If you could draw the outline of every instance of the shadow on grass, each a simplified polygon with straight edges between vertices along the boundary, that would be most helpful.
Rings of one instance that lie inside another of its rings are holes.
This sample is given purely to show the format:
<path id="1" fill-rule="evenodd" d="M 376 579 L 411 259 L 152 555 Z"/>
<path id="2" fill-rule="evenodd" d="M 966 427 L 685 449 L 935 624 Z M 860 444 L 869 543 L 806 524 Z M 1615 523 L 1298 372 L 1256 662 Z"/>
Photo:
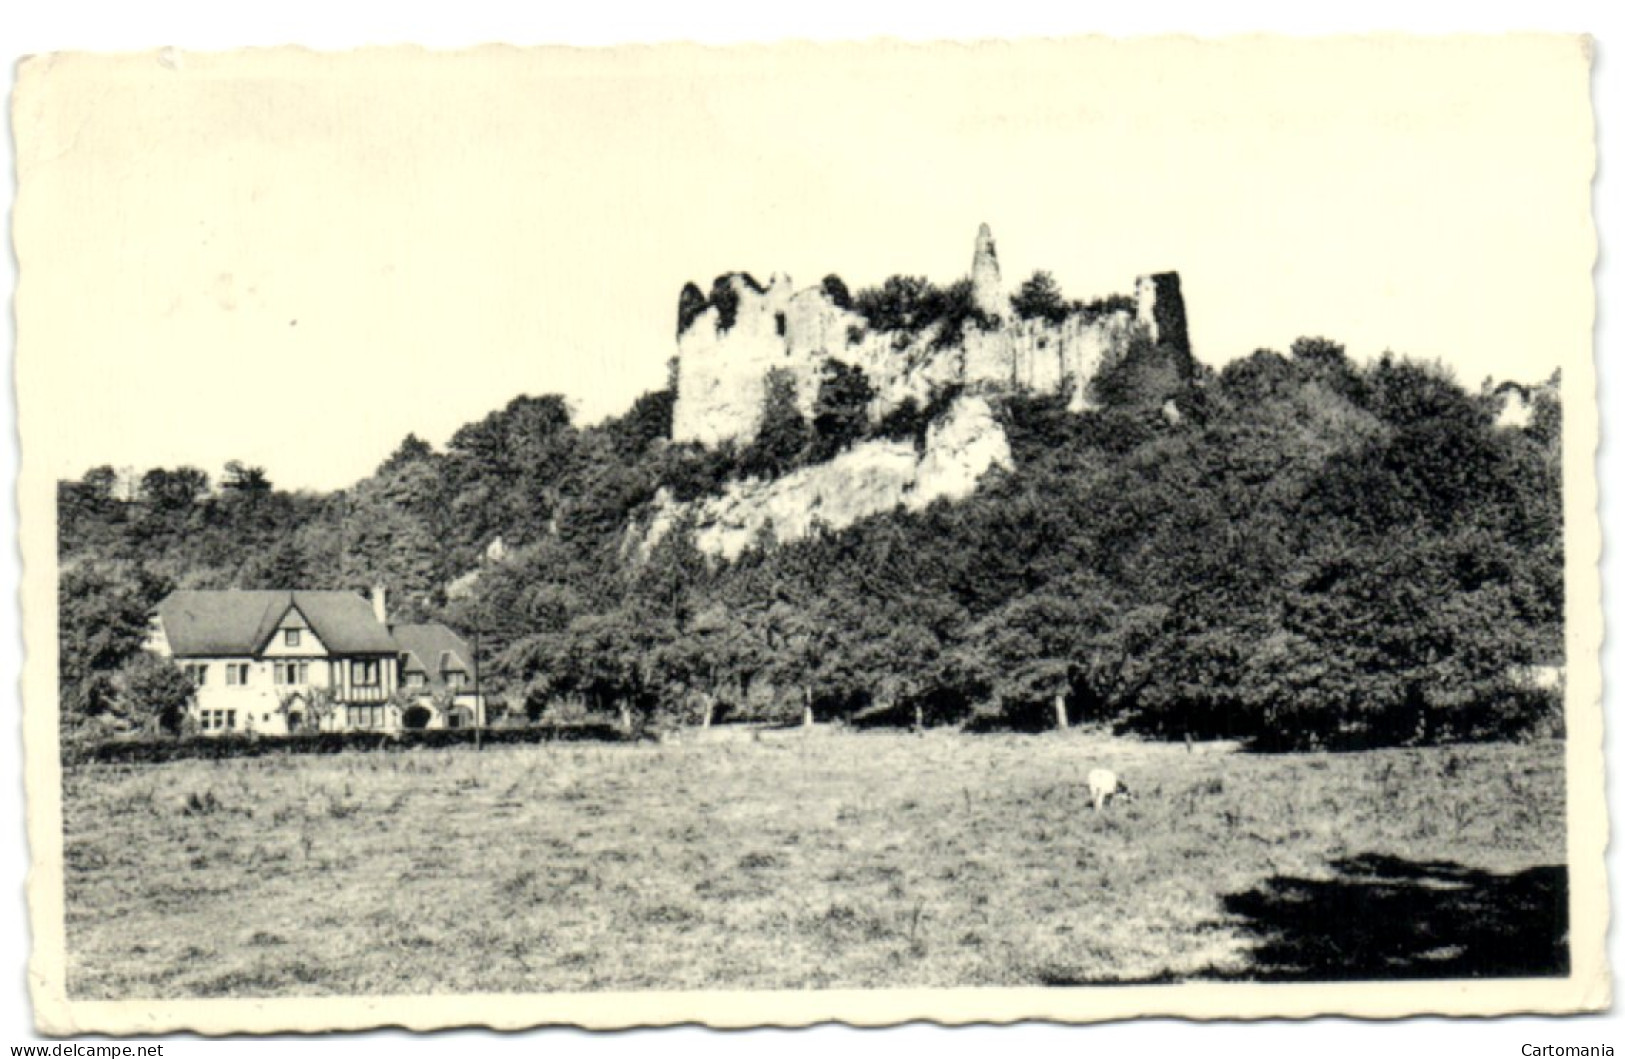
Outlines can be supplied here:
<path id="1" fill-rule="evenodd" d="M 1194 980 L 1290 982 L 1321 982 L 1566 976 L 1569 972 L 1567 872 L 1563 866 L 1542 866 L 1506 876 L 1443 862 L 1414 862 L 1391 856 L 1369 854 L 1332 862 L 1334 879 L 1272 878 L 1252 890 L 1222 898 L 1235 930 L 1254 943 L 1248 968 L 1211 970 L 1185 975 L 1166 972 L 1137 978 L 1106 974 L 1075 975 L 1067 969 L 1041 968 L 1034 978 L 1042 985 L 1163 984 Z"/>
<path id="2" fill-rule="evenodd" d="M 1391 856 L 1365 855 L 1333 862 L 1337 876 L 1329 880 L 1275 877 L 1253 890 L 1224 898 L 1226 911 L 1241 919 L 1241 930 L 1256 939 L 1251 969 L 1230 977 L 1270 981 L 1323 981 L 1564 976 L 1569 972 L 1567 875 L 1564 866 L 1544 866 L 1505 876 L 1443 862 L 1414 862 Z"/>

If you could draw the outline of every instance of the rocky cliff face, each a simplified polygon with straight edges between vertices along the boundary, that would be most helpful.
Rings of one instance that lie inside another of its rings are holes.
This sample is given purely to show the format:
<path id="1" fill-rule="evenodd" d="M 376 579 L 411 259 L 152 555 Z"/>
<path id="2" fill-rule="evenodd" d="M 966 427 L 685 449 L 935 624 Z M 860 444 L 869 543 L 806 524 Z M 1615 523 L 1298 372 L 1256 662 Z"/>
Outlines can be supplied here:
<path id="1" fill-rule="evenodd" d="M 640 541 L 644 555 L 681 522 L 692 520 L 697 548 L 703 553 L 733 560 L 753 542 L 765 536 L 782 542 L 804 538 L 820 527 L 841 530 L 864 518 L 898 509 L 921 510 L 937 499 L 959 499 L 969 495 L 990 468 L 1012 466 L 1009 444 L 984 398 L 966 395 L 955 401 L 946 414 L 928 429 L 923 453 L 908 441 L 869 440 L 853 446 L 826 463 L 804 468 L 768 483 L 752 479 L 730 483 L 721 496 L 690 503 L 678 503 L 663 496 L 657 500 L 655 516 Z"/>
<path id="2" fill-rule="evenodd" d="M 723 306 L 713 304 L 680 321 L 673 440 L 713 445 L 727 440 L 748 443 L 759 426 L 768 374 L 776 368 L 794 380 L 801 410 L 810 415 L 825 365 L 835 359 L 862 369 L 877 394 L 868 412 L 874 422 L 912 396 L 922 407 L 936 390 L 955 384 L 973 392 L 1064 394 L 1075 412 L 1093 407 L 1091 384 L 1104 368 L 1126 356 L 1137 340 L 1166 351 L 1188 375 L 1190 352 L 1178 276 L 1169 272 L 1137 280 L 1134 308 L 1098 313 L 1075 312 L 1058 321 L 1018 318 L 1002 288 L 992 237 L 985 224 L 979 233 L 972 267 L 972 302 L 981 318 L 967 322 L 957 341 L 941 342 L 941 322 L 914 333 L 872 330 L 864 316 L 840 306 L 822 286 L 795 290 L 787 276 L 776 274 L 765 288 L 739 273 L 717 281 Z"/>
<path id="3" fill-rule="evenodd" d="M 810 420 L 827 365 L 835 359 L 862 370 L 874 391 L 867 415 L 873 424 L 912 398 L 921 409 L 951 386 L 962 393 L 944 417 L 930 427 L 923 454 L 907 443 L 873 440 L 860 443 L 824 464 L 799 470 L 773 482 L 731 482 L 723 496 L 686 505 L 662 498 L 641 543 L 645 553 L 680 520 L 693 518 L 698 546 L 706 553 L 732 558 L 767 530 L 780 542 L 804 537 L 820 524 L 837 530 L 869 515 L 966 496 L 990 467 L 1010 465 L 1010 447 L 985 397 L 1013 393 L 1064 395 L 1071 410 L 1081 413 L 1095 406 L 1095 381 L 1139 350 L 1149 353 L 1167 378 L 1189 378 L 1192 365 L 1178 274 L 1166 273 L 1137 279 L 1133 307 L 1070 311 L 1057 320 L 1020 317 L 1003 287 L 991 230 L 984 224 L 977 235 L 970 280 L 971 317 L 950 337 L 942 320 L 915 331 L 881 331 L 822 285 L 798 290 L 780 273 L 764 286 L 742 273 L 721 277 L 708 297 L 690 285 L 680 299 L 673 441 L 709 445 L 751 442 L 760 427 L 770 376 L 792 380 L 800 412 Z"/>

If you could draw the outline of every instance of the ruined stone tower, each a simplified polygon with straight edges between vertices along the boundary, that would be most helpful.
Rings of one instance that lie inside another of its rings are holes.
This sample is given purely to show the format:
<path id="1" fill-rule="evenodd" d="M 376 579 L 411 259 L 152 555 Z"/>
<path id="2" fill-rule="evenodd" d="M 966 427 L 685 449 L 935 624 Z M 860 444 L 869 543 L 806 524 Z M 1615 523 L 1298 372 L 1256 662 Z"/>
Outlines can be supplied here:
<path id="1" fill-rule="evenodd" d="M 1009 303 L 1004 291 L 994 242 L 989 225 L 982 223 L 977 236 L 971 274 L 973 303 L 978 311 L 989 316 L 1004 317 L 1008 315 Z"/>
<path id="2" fill-rule="evenodd" d="M 1164 346 L 1187 361 L 1191 355 L 1184 303 L 1178 273 L 1166 272 L 1137 278 L 1135 286 L 1136 320 L 1146 328 L 1153 343 Z"/>

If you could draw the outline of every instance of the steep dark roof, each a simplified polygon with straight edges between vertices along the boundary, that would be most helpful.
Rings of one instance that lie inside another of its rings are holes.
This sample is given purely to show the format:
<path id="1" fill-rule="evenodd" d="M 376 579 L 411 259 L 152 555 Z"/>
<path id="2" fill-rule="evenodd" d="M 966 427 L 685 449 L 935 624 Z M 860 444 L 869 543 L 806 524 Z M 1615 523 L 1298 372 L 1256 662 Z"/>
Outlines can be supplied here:
<path id="1" fill-rule="evenodd" d="M 403 624 L 394 626 L 392 632 L 399 651 L 403 658 L 402 673 L 423 673 L 428 679 L 428 686 L 435 689 L 444 687 L 443 673 L 460 671 L 473 674 L 473 654 L 467 643 L 447 626 L 436 623 L 423 624 Z"/>
<path id="2" fill-rule="evenodd" d="M 350 591 L 227 590 L 184 590 L 171 593 L 157 607 L 172 654 L 179 657 L 258 655 L 290 608 L 296 608 L 329 652 L 340 655 L 394 652 L 395 646 L 387 627 L 378 621 L 367 598 Z"/>

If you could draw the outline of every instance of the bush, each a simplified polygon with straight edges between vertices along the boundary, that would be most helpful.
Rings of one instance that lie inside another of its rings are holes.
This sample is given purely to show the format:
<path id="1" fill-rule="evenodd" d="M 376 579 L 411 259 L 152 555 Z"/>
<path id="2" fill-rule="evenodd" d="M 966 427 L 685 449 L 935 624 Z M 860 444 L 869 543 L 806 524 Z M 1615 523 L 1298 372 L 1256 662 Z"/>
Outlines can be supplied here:
<path id="1" fill-rule="evenodd" d="M 675 500 L 685 502 L 720 493 L 725 482 L 736 475 L 740 461 L 736 444 L 730 439 L 712 448 L 690 443 L 670 445 L 662 451 L 656 470 L 658 486 L 667 489 Z"/>
<path id="2" fill-rule="evenodd" d="M 717 333 L 721 334 L 731 330 L 737 320 L 739 297 L 738 292 L 730 282 L 728 276 L 722 276 L 715 279 L 710 295 L 709 304 L 718 310 Z"/>
<path id="3" fill-rule="evenodd" d="M 187 759 L 224 760 L 283 754 L 324 754 L 412 749 L 418 747 L 434 749 L 474 744 L 477 730 L 471 728 L 403 730 L 390 732 L 370 731 L 313 732 L 276 736 L 231 734 L 169 738 L 116 739 L 64 749 L 64 765 L 97 764 L 154 764 Z M 616 725 L 599 722 L 480 729 L 480 743 L 487 745 L 515 745 L 554 742 L 620 742 L 626 738 Z"/>
<path id="4" fill-rule="evenodd" d="M 1069 313 L 1070 307 L 1063 298 L 1060 287 L 1048 271 L 1039 270 L 1023 283 L 1011 300 L 1012 309 L 1021 319 L 1040 319 L 1059 324 Z"/>
<path id="5" fill-rule="evenodd" d="M 963 384 L 955 383 L 933 389 L 927 403 L 923 409 L 915 398 L 909 397 L 885 415 L 873 430 L 873 435 L 896 441 L 912 441 L 918 450 L 923 451 L 930 426 L 942 418 L 964 391 Z"/>
<path id="6" fill-rule="evenodd" d="M 705 296 L 696 285 L 691 282 L 684 285 L 679 298 L 677 334 L 679 338 L 687 331 L 692 324 L 707 308 L 709 304 Z"/>
<path id="7" fill-rule="evenodd" d="M 1000 325 L 1000 319 L 985 314 L 975 307 L 971 279 L 964 278 L 939 291 L 932 307 L 935 320 L 940 320 L 940 325 L 932 343 L 932 349 L 939 350 L 952 348 L 962 343 L 966 326 L 973 323 L 983 331 L 996 330 Z"/>
<path id="8" fill-rule="evenodd" d="M 843 310 L 851 310 L 854 304 L 852 296 L 843 280 L 838 275 L 830 274 L 823 278 L 821 285 L 822 289 L 836 307 Z"/>
<path id="9" fill-rule="evenodd" d="M 874 395 L 874 390 L 862 368 L 831 359 L 825 364 L 814 406 L 813 435 L 806 462 L 821 462 L 829 459 L 864 435 L 868 426 L 868 406 Z"/>
<path id="10" fill-rule="evenodd" d="M 173 661 L 143 651 L 130 659 L 120 671 L 114 681 L 123 715 L 143 723 L 153 723 L 170 732 L 179 732 L 195 690 L 192 679 Z"/>
<path id="11" fill-rule="evenodd" d="M 909 397 L 882 417 L 875 429 L 876 435 L 895 441 L 910 441 L 922 449 L 929 424 L 929 420 L 915 398 Z"/>
<path id="12" fill-rule="evenodd" d="M 773 369 L 768 374 L 762 417 L 756 436 L 740 455 L 739 471 L 746 475 L 767 479 L 777 478 L 796 466 L 811 437 L 809 428 L 798 407 L 795 378 L 782 369 Z"/>
<path id="13" fill-rule="evenodd" d="M 1078 301 L 1072 302 L 1069 307 L 1070 314 L 1083 316 L 1087 320 L 1092 320 L 1119 312 L 1135 312 L 1137 308 L 1134 298 L 1128 295 L 1116 294 L 1086 302 Z"/>
<path id="14" fill-rule="evenodd" d="M 896 275 L 888 278 L 879 287 L 860 290 L 853 300 L 855 310 L 866 319 L 870 328 L 879 331 L 897 331 L 918 332 L 935 318 L 935 308 L 940 305 L 940 293 L 925 277 Z"/>
<path id="15" fill-rule="evenodd" d="M 1091 396 L 1100 404 L 1110 408 L 1142 408 L 1159 404 L 1183 390 L 1187 384 L 1179 365 L 1165 345 L 1152 343 L 1148 335 L 1136 327 L 1127 349 L 1121 357 L 1104 365 L 1091 381 L 1089 387 Z"/>

